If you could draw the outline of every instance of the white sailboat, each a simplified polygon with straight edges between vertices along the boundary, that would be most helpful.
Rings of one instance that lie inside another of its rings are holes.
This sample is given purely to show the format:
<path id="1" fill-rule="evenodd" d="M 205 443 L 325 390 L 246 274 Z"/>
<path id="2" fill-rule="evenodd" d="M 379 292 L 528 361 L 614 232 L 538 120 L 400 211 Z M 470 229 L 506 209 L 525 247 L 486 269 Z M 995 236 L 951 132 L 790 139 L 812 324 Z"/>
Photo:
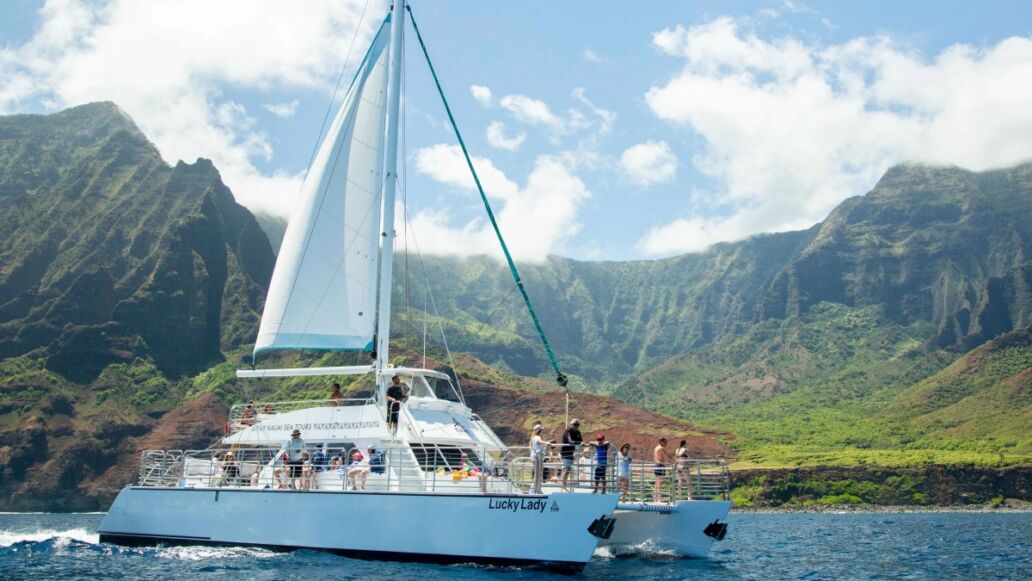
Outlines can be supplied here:
<path id="1" fill-rule="evenodd" d="M 280 349 L 365 350 L 374 353 L 375 363 L 363 366 L 238 371 L 239 378 L 375 374 L 374 398 L 259 403 L 233 406 L 227 436 L 207 451 L 144 451 L 137 484 L 123 488 L 99 527 L 100 541 L 124 544 L 191 543 L 320 549 L 363 558 L 504 564 L 530 563 L 579 568 L 589 561 L 599 545 L 646 546 L 694 557 L 706 557 L 713 541 L 725 535 L 727 469 L 720 461 L 693 461 L 685 466 L 694 478 L 688 494 L 668 492 L 665 503 L 654 497 L 655 467 L 634 465 L 624 503 L 615 492 L 615 471 L 602 469 L 610 493 L 592 494 L 594 467 L 575 465 L 573 481 L 565 490 L 553 481 L 534 491 L 535 466 L 525 449 L 509 448 L 464 402 L 460 391 L 447 375 L 427 369 L 394 368 L 388 362 L 402 48 L 407 6 L 398 0 L 382 23 L 316 156 L 280 249 L 254 352 Z M 393 426 L 387 406 L 388 386 L 395 377 L 408 394 Z M 545 339 L 561 385 L 566 382 Z M 508 265 L 524 291 L 511 258 Z"/>

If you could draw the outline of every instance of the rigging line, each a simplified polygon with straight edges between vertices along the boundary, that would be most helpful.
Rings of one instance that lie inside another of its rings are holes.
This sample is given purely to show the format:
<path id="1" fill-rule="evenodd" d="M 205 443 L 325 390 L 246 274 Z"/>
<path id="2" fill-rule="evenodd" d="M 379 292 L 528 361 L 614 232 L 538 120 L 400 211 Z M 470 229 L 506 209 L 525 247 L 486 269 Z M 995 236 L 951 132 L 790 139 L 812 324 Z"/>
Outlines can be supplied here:
<path id="1" fill-rule="evenodd" d="M 406 155 L 407 149 L 407 59 L 402 58 L 401 63 L 401 112 L 399 116 L 399 120 L 402 157 L 400 165 L 399 180 L 402 191 L 402 202 L 405 209 L 403 215 L 404 249 L 404 259 L 405 281 L 404 285 L 405 299 L 405 307 L 404 318 L 410 328 L 414 330 L 411 313 L 409 254 L 408 244 L 409 230 L 407 190 L 407 159 Z"/>
<path id="2" fill-rule="evenodd" d="M 413 231 L 413 245 L 417 254 L 417 262 L 420 266 L 425 284 L 426 292 L 435 313 L 435 319 L 439 328 L 449 364 L 454 373 L 456 381 L 456 387 L 462 404 L 465 405 L 465 400 L 462 391 L 457 369 L 448 345 L 442 322 L 442 318 L 439 313 L 437 308 L 435 299 L 429 284 L 429 274 L 422 256 L 414 230 Z M 424 361 L 425 359 L 425 347 L 426 343 L 425 320 L 424 321 Z M 424 315 L 428 314 L 424 305 Z M 408 210 L 406 206 L 405 210 L 406 214 Z"/>
<path id="3" fill-rule="evenodd" d="M 556 375 L 556 382 L 565 389 L 567 388 L 567 377 L 562 373 L 557 359 L 540 323 L 518 271 L 502 235 L 496 219 L 486 195 L 446 98 L 410 7 L 406 4 L 414 30 L 437 89 L 445 109 L 479 193 L 495 233 L 498 239 L 516 284 L 520 291 L 530 315 L 543 344 Z"/>
<path id="4" fill-rule="evenodd" d="M 369 0 L 366 0 L 357 24 L 342 66 L 333 94 L 329 103 L 317 138 L 312 151 L 305 175 L 302 182 L 302 188 L 307 177 L 320 143 L 329 117 L 331 112 L 347 68 L 347 64 L 350 60 L 350 56 L 352 52 L 369 4 Z"/>
<path id="5" fill-rule="evenodd" d="M 509 290 L 495 306 L 485 319 L 482 324 L 486 326 L 490 327 L 490 322 L 493 317 L 499 309 L 511 296 L 516 289 L 518 287 L 514 284 Z"/>

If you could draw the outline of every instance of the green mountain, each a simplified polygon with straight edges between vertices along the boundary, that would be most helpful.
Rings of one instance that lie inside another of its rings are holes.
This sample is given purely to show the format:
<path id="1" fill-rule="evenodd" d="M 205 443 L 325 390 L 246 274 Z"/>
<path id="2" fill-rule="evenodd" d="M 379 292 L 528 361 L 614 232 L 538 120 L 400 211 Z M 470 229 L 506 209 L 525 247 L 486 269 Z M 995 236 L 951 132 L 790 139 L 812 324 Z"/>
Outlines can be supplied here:
<path id="1" fill-rule="evenodd" d="M 150 358 L 162 373 L 172 376 L 199 371 L 222 358 L 222 351 L 252 340 L 274 259 L 268 241 L 251 214 L 236 202 L 208 160 L 169 167 L 124 112 L 108 102 L 73 108 L 51 116 L 21 115 L 4 118 L 0 124 L 0 358 L 34 353 L 45 358 L 47 368 L 80 383 L 89 382 L 111 363 Z"/>
<path id="2" fill-rule="evenodd" d="M 892 167 L 868 195 L 846 200 L 823 222 L 805 231 L 759 236 L 741 242 L 718 244 L 706 252 L 655 261 L 629 262 L 582 262 L 553 257 L 543 264 L 520 265 L 549 334 L 571 372 L 607 386 L 650 369 L 670 358 L 749 333 L 755 327 L 806 315 L 823 302 L 859 309 L 877 307 L 886 321 L 904 328 L 919 327 L 919 339 L 930 346 L 965 351 L 1003 333 L 1032 323 L 1032 264 L 1026 258 L 1032 245 L 1032 163 L 1009 169 L 975 174 L 958 168 Z M 426 259 L 442 316 L 474 326 L 494 311 L 491 322 L 503 344 L 515 344 L 520 337 L 533 347 L 537 340 L 515 296 L 495 312 L 496 304 L 510 293 L 513 284 L 506 271 L 490 259 Z M 494 330 L 472 329 L 468 349 L 491 362 L 496 356 L 524 374 L 543 371 L 540 359 L 525 362 L 505 358 L 505 347 L 478 347 Z"/>

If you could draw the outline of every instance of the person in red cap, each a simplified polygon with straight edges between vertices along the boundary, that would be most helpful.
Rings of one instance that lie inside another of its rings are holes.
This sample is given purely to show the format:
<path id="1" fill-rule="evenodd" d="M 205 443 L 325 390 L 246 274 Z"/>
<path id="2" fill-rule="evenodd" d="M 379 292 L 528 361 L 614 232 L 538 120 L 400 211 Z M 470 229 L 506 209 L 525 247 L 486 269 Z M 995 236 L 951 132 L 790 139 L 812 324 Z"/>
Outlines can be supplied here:
<path id="1" fill-rule="evenodd" d="M 604 434 L 600 433 L 596 435 L 596 441 L 588 443 L 596 448 L 596 458 L 592 493 L 606 493 L 608 462 L 608 455 L 610 443 L 605 440 Z"/>

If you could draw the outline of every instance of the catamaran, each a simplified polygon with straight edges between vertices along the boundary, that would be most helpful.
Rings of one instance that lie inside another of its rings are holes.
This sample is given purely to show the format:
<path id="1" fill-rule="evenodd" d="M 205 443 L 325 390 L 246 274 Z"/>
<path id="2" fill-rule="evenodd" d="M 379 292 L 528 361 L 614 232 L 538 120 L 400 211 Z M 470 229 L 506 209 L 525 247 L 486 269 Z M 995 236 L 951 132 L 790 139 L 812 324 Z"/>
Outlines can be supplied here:
<path id="1" fill-rule="evenodd" d="M 320 549 L 354 557 L 454 563 L 534 564 L 577 569 L 587 564 L 600 546 L 644 548 L 703 558 L 726 531 L 728 471 L 721 460 L 678 460 L 688 479 L 687 490 L 674 485 L 673 473 L 656 487 L 657 467 L 638 461 L 617 479 L 615 462 L 577 461 L 567 483 L 555 478 L 562 465 L 533 458 L 526 448 L 509 447 L 466 405 L 456 376 L 429 369 L 392 366 L 388 364 L 402 61 L 405 21 L 410 20 L 507 261 L 556 374 L 557 383 L 566 390 L 566 382 L 498 228 L 410 9 L 403 0 L 396 1 L 382 22 L 313 161 L 280 248 L 257 337 L 254 354 L 275 350 L 363 350 L 373 355 L 370 365 L 239 370 L 240 379 L 371 374 L 375 387 L 370 398 L 241 403 L 232 407 L 225 436 L 208 450 L 147 450 L 142 453 L 138 482 L 122 489 L 99 527 L 100 541 L 131 545 L 168 544 L 250 545 L 281 549 Z M 391 383 L 404 394 L 404 405 L 393 406 Z M 599 473 L 606 488 L 599 492 Z"/>

